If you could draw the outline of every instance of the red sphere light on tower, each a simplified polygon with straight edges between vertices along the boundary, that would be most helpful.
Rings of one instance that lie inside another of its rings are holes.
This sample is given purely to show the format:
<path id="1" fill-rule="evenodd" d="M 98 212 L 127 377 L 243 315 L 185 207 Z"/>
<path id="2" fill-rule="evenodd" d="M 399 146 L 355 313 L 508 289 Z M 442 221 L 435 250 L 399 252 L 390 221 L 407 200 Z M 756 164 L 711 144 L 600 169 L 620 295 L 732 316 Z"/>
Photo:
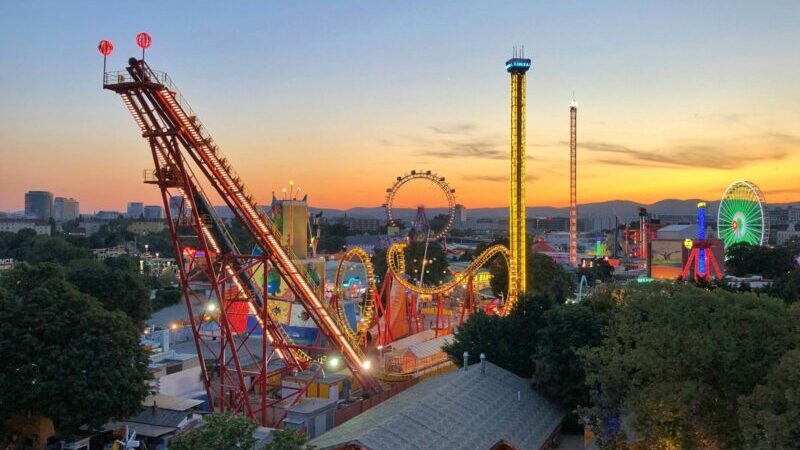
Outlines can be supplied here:
<path id="1" fill-rule="evenodd" d="M 105 40 L 101 40 L 97 47 L 99 52 L 105 57 L 106 57 L 112 53 L 113 49 L 114 48 L 112 43 L 108 40 L 103 39 Z"/>
<path id="2" fill-rule="evenodd" d="M 144 32 L 139 32 L 136 37 L 136 42 L 137 46 L 144 50 L 150 47 L 152 42 L 152 38 L 148 33 Z"/>

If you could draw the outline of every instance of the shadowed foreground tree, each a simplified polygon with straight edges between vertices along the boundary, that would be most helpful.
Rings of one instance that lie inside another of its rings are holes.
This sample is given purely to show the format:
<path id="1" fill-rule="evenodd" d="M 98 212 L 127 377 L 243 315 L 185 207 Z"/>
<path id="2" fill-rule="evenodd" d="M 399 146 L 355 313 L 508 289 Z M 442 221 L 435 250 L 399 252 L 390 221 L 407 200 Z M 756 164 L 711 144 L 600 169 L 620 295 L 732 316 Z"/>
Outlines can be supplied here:
<path id="1" fill-rule="evenodd" d="M 797 267 L 794 257 L 794 247 L 784 246 L 770 247 L 749 245 L 745 243 L 739 243 L 733 245 L 726 250 L 726 255 L 725 265 L 728 273 L 737 276 L 760 275 L 769 279 L 778 279 Z"/>
<path id="2" fill-rule="evenodd" d="M 786 353 L 767 376 L 766 383 L 758 385 L 750 395 L 740 398 L 739 422 L 746 448 L 754 450 L 778 450 L 796 447 L 800 442 L 800 387 L 797 382 L 800 378 L 800 350 L 796 349 Z"/>
<path id="3" fill-rule="evenodd" d="M 307 435 L 301 431 L 297 430 L 276 430 L 271 433 L 272 443 L 266 446 L 268 450 L 314 450 L 316 447 L 312 445 L 308 444 L 309 439 Z"/>
<path id="4" fill-rule="evenodd" d="M 83 425 L 96 429 L 110 420 L 136 414 L 141 409 L 141 402 L 148 393 L 148 356 L 139 343 L 138 330 L 123 313 L 107 311 L 98 301 L 81 292 L 65 281 L 58 267 L 46 264 L 33 266 L 23 264 L 5 273 L 0 280 L 0 396 L 0 423 L 11 416 L 22 415 L 44 416 L 52 420 L 59 436 L 70 437 Z"/>
<path id="5" fill-rule="evenodd" d="M 535 387 L 550 397 L 562 403 L 568 413 L 565 429 L 573 431 L 582 431 L 576 408 L 590 406 L 591 402 L 589 390 L 586 386 L 586 375 L 579 351 L 585 348 L 596 346 L 601 344 L 605 327 L 613 305 L 609 295 L 598 294 L 581 303 L 556 304 L 544 313 L 543 324 L 537 331 L 538 344 L 535 356 L 537 370 L 533 378 Z"/>
<path id="6" fill-rule="evenodd" d="M 178 434 L 169 446 L 169 450 L 229 450 L 250 449 L 254 447 L 257 441 L 253 435 L 257 427 L 255 422 L 245 417 L 226 413 L 222 414 L 210 414 L 205 416 L 204 424 L 198 427 Z"/>
<path id="7" fill-rule="evenodd" d="M 97 299 L 108 309 L 114 311 L 119 310 L 128 315 L 135 324 L 140 325 L 149 318 L 151 310 L 148 290 L 143 279 L 137 272 L 126 269 L 126 259 L 106 264 L 94 259 L 80 259 L 71 261 L 67 267 L 66 272 L 67 281 L 73 284 L 82 292 L 90 295 Z M 122 267 L 122 270 L 114 269 L 114 267 Z"/>
<path id="8" fill-rule="evenodd" d="M 534 366 L 533 356 L 536 352 L 538 340 L 537 332 L 544 324 L 543 319 L 544 311 L 550 307 L 550 299 L 546 296 L 527 296 L 520 299 L 517 305 L 508 316 L 488 315 L 482 311 L 475 313 L 455 332 L 453 341 L 442 348 L 458 366 L 463 365 L 463 353 L 468 351 L 471 363 L 478 362 L 479 353 L 484 353 L 489 361 L 522 377 L 528 378 L 533 374 Z"/>
<path id="9" fill-rule="evenodd" d="M 739 396 L 749 394 L 783 355 L 797 343 L 800 324 L 798 309 L 787 307 L 782 301 L 749 293 L 734 293 L 718 289 L 711 291 L 688 285 L 653 283 L 628 289 L 621 304 L 614 308 L 602 344 L 584 352 L 588 383 L 596 394 L 594 407 L 584 411 L 596 434 L 604 437 L 607 426 L 616 427 L 621 412 L 630 413 L 629 431 L 634 431 L 637 444 L 642 448 L 741 448 L 741 431 L 737 422 Z"/>

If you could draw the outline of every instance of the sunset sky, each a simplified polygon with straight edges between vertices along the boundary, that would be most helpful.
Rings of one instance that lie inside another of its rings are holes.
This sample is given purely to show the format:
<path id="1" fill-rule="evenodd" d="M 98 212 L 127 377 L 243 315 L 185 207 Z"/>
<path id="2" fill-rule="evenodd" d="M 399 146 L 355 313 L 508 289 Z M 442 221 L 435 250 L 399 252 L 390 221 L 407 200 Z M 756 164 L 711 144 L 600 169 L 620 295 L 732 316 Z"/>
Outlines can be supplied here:
<path id="1" fill-rule="evenodd" d="M 102 59 L 96 48 L 99 39 L 109 38 L 116 47 L 108 62 L 109 70 L 122 70 L 128 57 L 140 54 L 133 41 L 137 31 L 148 31 L 154 38 L 146 59 L 155 69 L 168 72 L 262 204 L 291 180 L 309 194 L 311 205 L 322 207 L 378 206 L 396 176 L 412 169 L 429 169 L 449 178 L 460 202 L 470 208 L 507 205 L 508 187 L 509 81 L 503 65 L 515 45 L 523 45 L 534 66 L 528 76 L 528 205 L 564 206 L 569 200 L 569 104 L 573 91 L 578 102 L 579 203 L 616 199 L 650 202 L 665 198 L 718 198 L 731 181 L 747 178 L 760 186 L 771 203 L 800 200 L 800 25 L 800 1 L 641 2 L 333 1 L 305 2 L 116 2 L 0 1 L 0 211 L 21 210 L 26 190 L 44 190 L 80 200 L 82 212 L 123 209 L 128 201 L 158 202 L 157 188 L 142 183 L 142 170 L 152 165 L 148 147 L 117 95 L 101 89 Z"/>

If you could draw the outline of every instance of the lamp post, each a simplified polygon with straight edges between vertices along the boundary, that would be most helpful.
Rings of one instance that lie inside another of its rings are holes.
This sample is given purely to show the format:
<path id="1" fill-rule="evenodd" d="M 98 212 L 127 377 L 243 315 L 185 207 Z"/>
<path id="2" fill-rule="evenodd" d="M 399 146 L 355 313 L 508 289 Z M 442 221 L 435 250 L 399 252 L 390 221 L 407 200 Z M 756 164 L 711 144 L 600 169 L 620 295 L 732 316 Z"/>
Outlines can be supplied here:
<path id="1" fill-rule="evenodd" d="M 384 347 L 383 345 L 379 345 L 376 347 L 379 352 L 379 358 L 381 370 L 384 370 L 385 366 L 384 361 L 384 354 L 383 349 L 384 351 Z"/>

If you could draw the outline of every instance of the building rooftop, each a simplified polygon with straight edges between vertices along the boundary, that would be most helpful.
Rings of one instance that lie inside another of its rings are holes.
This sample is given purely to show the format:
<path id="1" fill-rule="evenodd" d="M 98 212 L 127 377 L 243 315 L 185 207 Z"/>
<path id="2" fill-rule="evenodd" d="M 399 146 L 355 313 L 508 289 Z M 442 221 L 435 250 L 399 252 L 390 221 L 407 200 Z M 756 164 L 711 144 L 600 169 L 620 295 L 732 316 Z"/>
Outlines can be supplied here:
<path id="1" fill-rule="evenodd" d="M 663 227 L 658 230 L 658 232 L 680 232 L 688 230 L 697 230 L 697 224 L 672 224 Z"/>
<path id="2" fill-rule="evenodd" d="M 186 411 L 205 403 L 201 400 L 191 399 L 178 396 L 159 394 L 149 395 L 142 403 L 142 405 L 149 408 L 156 404 L 159 408 L 176 411 Z"/>
<path id="3" fill-rule="evenodd" d="M 189 411 L 177 411 L 156 407 L 149 407 L 142 410 L 138 415 L 129 417 L 124 420 L 127 422 L 132 422 L 158 426 L 161 427 L 171 427 L 176 428 L 193 412 Z"/>
<path id="4" fill-rule="evenodd" d="M 391 398 L 311 441 L 320 450 L 337 448 L 350 444 L 372 450 L 461 449 L 489 449 L 502 441 L 514 448 L 523 449 L 541 449 L 559 427 L 565 415 L 564 410 L 532 390 L 527 380 L 487 362 L 485 374 L 481 374 L 480 363 L 470 366 L 468 371 L 459 370 L 424 381 Z"/>
<path id="5" fill-rule="evenodd" d="M 422 342 L 413 344 L 408 347 L 408 351 L 412 352 L 417 358 L 424 358 L 433 355 L 442 351 L 442 346 L 449 342 L 451 342 L 453 338 L 453 334 L 449 334 L 437 338 Z"/>
<path id="6" fill-rule="evenodd" d="M 431 329 L 427 329 L 418 333 L 410 335 L 406 337 L 393 341 L 389 346 L 391 347 L 391 351 L 403 351 L 412 345 L 436 338 L 436 331 Z"/>
<path id="7" fill-rule="evenodd" d="M 313 398 L 306 398 L 301 402 L 291 406 L 287 411 L 302 414 L 307 414 L 314 413 L 322 409 L 325 409 L 337 403 L 337 400 L 333 399 Z"/>

